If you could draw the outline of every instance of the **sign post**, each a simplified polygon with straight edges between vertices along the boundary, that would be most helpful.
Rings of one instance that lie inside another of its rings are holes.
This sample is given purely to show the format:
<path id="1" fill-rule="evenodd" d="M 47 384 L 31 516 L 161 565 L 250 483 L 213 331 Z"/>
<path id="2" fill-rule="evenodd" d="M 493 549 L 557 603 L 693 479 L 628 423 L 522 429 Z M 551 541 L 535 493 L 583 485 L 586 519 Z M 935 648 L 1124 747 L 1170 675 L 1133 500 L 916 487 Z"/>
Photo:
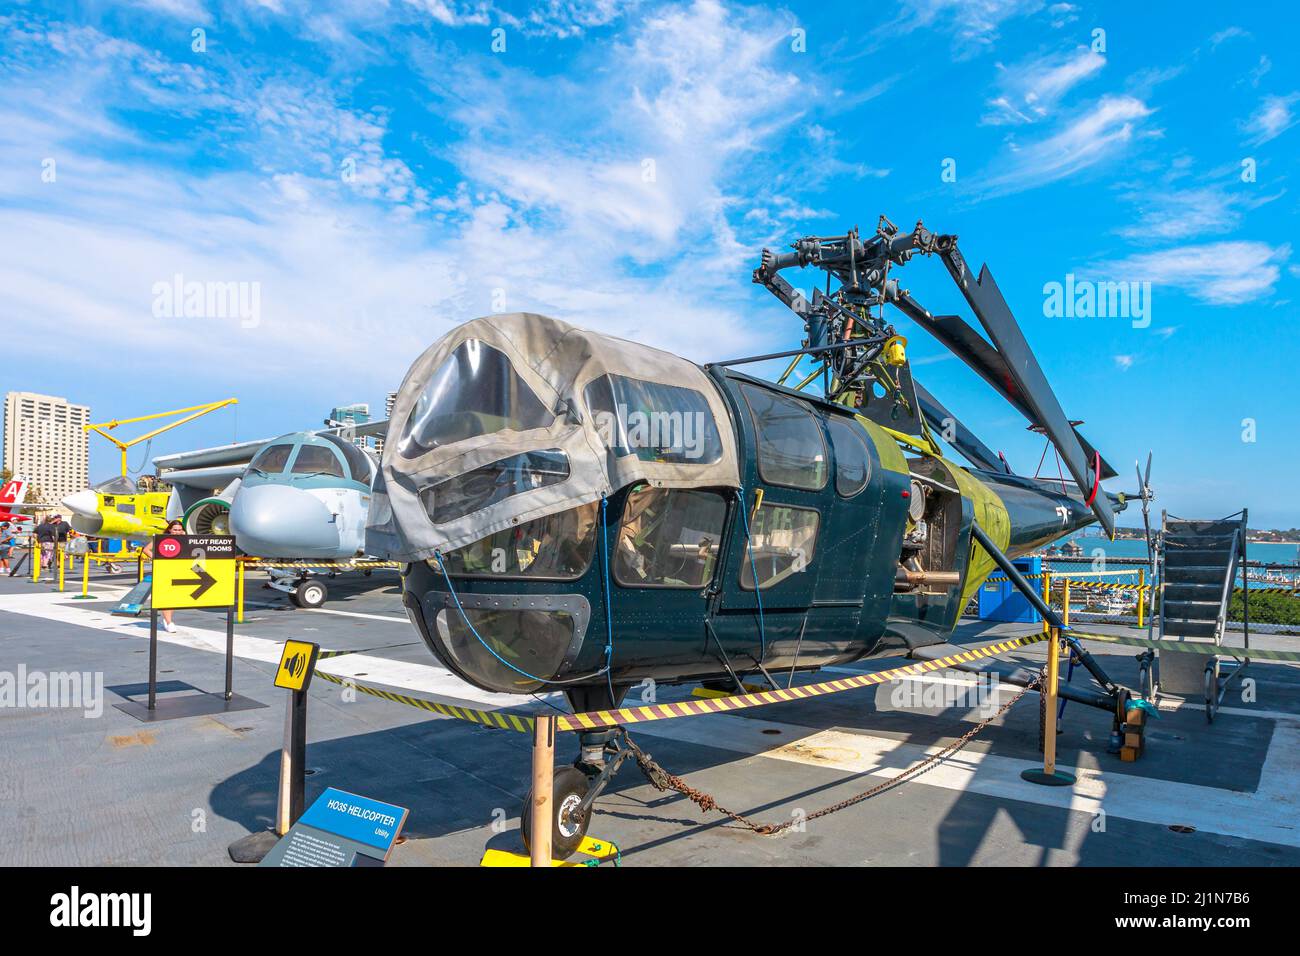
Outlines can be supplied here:
<path id="1" fill-rule="evenodd" d="M 235 841 L 227 848 L 233 861 L 243 863 L 259 863 L 287 835 L 303 813 L 305 798 L 305 754 L 307 711 L 307 693 L 319 655 L 319 644 L 289 639 L 285 644 L 273 684 L 287 691 L 283 746 L 281 752 L 275 824 L 274 830 L 252 833 Z"/>
<path id="2" fill-rule="evenodd" d="M 232 536 L 198 536 L 162 534 L 153 539 L 150 621 L 149 674 L 146 705 L 131 700 L 115 706 L 145 722 L 258 708 L 266 705 L 233 693 L 234 608 L 237 553 Z M 224 695 L 202 693 L 158 701 L 157 669 L 158 615 L 160 611 L 222 607 L 226 609 L 226 650 Z"/>

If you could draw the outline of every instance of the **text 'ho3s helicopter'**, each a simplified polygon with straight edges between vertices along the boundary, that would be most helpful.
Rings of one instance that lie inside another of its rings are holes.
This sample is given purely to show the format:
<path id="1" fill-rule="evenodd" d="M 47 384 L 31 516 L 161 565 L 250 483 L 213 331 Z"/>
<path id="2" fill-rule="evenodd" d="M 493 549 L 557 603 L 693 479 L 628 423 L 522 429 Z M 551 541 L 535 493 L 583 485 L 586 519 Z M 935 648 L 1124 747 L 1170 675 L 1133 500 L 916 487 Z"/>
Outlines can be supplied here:
<path id="1" fill-rule="evenodd" d="M 442 337 L 413 364 L 397 396 L 367 526 L 367 551 L 407 562 L 403 600 L 427 645 L 448 668 L 481 689 L 521 694 L 562 689 L 577 712 L 616 707 L 637 684 L 699 682 L 734 689 L 749 675 L 789 675 L 888 652 L 938 658 L 970 597 L 995 567 L 1096 520 L 1110 533 L 1125 500 L 1100 488 L 1114 472 L 1066 418 L 987 268 L 973 277 L 953 238 L 917 228 L 905 235 L 883 218 L 875 236 L 806 237 L 785 254 L 764 253 L 755 278 L 803 318 L 808 337 L 803 349 L 702 367 L 674 355 L 528 313 L 473 320 Z M 1076 485 L 1018 476 L 913 379 L 900 336 L 883 319 L 884 305 L 896 307 L 970 365 L 1052 441 Z M 617 727 L 581 733 L 577 765 L 556 775 L 554 848 L 565 855 L 580 841 L 593 802 L 628 752 Z M 932 316 L 889 275 L 916 255 L 939 255 L 992 342 L 956 316 Z M 825 398 L 736 372 L 743 363 L 792 357 L 787 379 L 803 355 L 818 361 Z M 1061 687 L 1062 696 L 1122 714 L 1124 692 L 1071 638 L 1071 653 L 1094 677 L 1097 687 Z M 822 268 L 840 287 L 809 302 L 780 276 L 783 269 L 807 266 Z M 970 462 L 967 468 L 944 457 L 933 429 Z M 1000 678 L 1024 685 L 1036 675 L 1010 665 Z"/>

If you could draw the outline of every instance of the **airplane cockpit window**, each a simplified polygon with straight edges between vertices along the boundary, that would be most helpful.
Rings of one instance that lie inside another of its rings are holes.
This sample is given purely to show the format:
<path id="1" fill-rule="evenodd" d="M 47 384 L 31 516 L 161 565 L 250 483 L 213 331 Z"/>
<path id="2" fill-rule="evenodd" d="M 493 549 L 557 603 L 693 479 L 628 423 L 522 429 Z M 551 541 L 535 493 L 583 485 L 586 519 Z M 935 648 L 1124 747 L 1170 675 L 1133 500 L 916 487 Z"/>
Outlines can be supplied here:
<path id="1" fill-rule="evenodd" d="M 721 437 L 705 396 L 693 389 L 651 382 L 608 373 L 590 382 L 584 390 L 584 398 L 604 442 L 618 457 L 635 453 L 641 461 L 677 464 L 713 464 L 722 457 Z"/>
<path id="2" fill-rule="evenodd" d="M 749 590 L 754 588 L 756 566 L 761 589 L 766 589 L 794 575 L 807 571 L 814 557 L 819 526 L 820 516 L 816 510 L 792 507 L 764 502 L 750 519 L 750 541 L 745 551 L 740 578 L 742 587 Z"/>
<path id="3" fill-rule="evenodd" d="M 330 446 L 302 444 L 292 466 L 292 473 L 296 475 L 322 475 L 343 478 L 344 473 L 342 464 L 338 456 Z"/>
<path id="4" fill-rule="evenodd" d="M 861 492 L 867 485 L 870 473 L 870 453 L 861 426 L 843 419 L 831 417 L 827 422 L 836 465 L 836 491 L 841 497 L 850 498 Z"/>
<path id="5" fill-rule="evenodd" d="M 266 445 L 252 460 L 248 468 L 269 475 L 277 475 L 283 471 L 288 461 L 293 448 L 293 442 Z"/>
<path id="6" fill-rule="evenodd" d="M 827 480 L 827 453 L 820 426 L 808 408 L 800 402 L 781 394 L 745 384 L 742 390 L 751 413 L 758 440 L 758 470 L 763 481 L 771 484 L 816 491 L 824 487 Z"/>
<path id="7" fill-rule="evenodd" d="M 645 486 L 628 495 L 614 554 L 614 579 L 623 586 L 702 588 L 712 580 L 727 508 L 723 497 L 717 493 L 697 490 L 661 489 Z"/>
<path id="8" fill-rule="evenodd" d="M 422 490 L 420 498 L 431 520 L 436 524 L 446 523 L 493 505 L 513 495 L 559 483 L 569 479 L 569 458 L 560 448 L 522 453 L 496 461 L 445 480 Z"/>
<path id="9" fill-rule="evenodd" d="M 328 434 L 320 436 L 335 446 L 342 454 L 347 464 L 351 479 L 364 484 L 369 485 L 371 481 L 371 470 L 368 456 L 356 445 L 342 437 Z"/>
<path id="10" fill-rule="evenodd" d="M 597 503 L 590 503 L 497 532 L 445 555 L 444 560 L 449 575 L 572 580 L 584 574 L 592 560 L 596 539 Z"/>
<path id="11" fill-rule="evenodd" d="M 414 459 L 440 446 L 507 429 L 521 431 L 549 426 L 556 417 L 537 397 L 514 369 L 506 355 L 476 339 L 469 339 L 462 343 L 432 376 L 416 401 L 398 443 L 398 450 L 403 458 Z"/>

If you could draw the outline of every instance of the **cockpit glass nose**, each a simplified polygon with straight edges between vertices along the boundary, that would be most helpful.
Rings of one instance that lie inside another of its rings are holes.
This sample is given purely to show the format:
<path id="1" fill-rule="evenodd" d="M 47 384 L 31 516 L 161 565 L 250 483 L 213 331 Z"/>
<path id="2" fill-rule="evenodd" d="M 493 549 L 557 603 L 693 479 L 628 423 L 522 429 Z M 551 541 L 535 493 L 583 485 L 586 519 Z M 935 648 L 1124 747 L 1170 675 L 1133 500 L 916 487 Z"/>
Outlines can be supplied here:
<path id="1" fill-rule="evenodd" d="M 284 470 L 293 449 L 293 443 L 278 443 L 266 446 L 253 458 L 250 464 L 250 468 L 271 475 L 279 474 Z"/>
<path id="2" fill-rule="evenodd" d="M 341 461 L 332 448 L 324 445 L 312 445 L 304 444 L 300 448 L 292 468 L 292 473 L 296 475 L 324 475 L 342 478 L 344 473 Z"/>
<path id="3" fill-rule="evenodd" d="M 398 442 L 398 452 L 406 459 L 416 458 L 435 448 L 476 436 L 508 429 L 519 431 L 550 426 L 556 416 L 537 397 L 514 369 L 505 354 L 475 339 L 468 339 L 459 346 L 432 376 L 417 400 Z"/>
<path id="4" fill-rule="evenodd" d="M 550 449 L 519 454 L 485 465 L 426 488 L 420 492 L 420 498 L 431 520 L 436 524 L 449 522 L 502 501 L 513 495 L 563 482 L 570 474 L 568 457 L 561 449 Z"/>
<path id="5" fill-rule="evenodd" d="M 592 503 L 503 530 L 445 555 L 444 560 L 448 573 L 455 576 L 469 576 L 571 580 L 580 577 L 591 564 L 596 541 L 597 503 Z"/>

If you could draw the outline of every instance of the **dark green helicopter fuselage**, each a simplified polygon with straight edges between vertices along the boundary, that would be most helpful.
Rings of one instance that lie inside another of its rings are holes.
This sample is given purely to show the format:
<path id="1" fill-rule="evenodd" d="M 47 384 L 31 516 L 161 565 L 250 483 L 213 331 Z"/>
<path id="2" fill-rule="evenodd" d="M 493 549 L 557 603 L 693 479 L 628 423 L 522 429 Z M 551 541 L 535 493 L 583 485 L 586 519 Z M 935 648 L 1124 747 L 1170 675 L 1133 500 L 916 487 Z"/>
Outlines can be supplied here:
<path id="1" fill-rule="evenodd" d="M 404 578 L 404 600 L 427 645 L 448 668 L 478 687 L 511 694 L 565 689 L 578 707 L 609 706 L 638 684 L 728 680 L 755 673 L 814 669 L 896 649 L 946 641 L 969 599 L 995 567 L 970 534 L 975 520 L 1009 556 L 1021 555 L 1095 520 L 1079 494 L 1037 479 L 962 468 L 915 439 L 892 432 L 852 410 L 715 365 L 707 370 L 726 403 L 736 438 L 742 488 L 697 489 L 696 510 L 718 516 L 719 526 L 698 535 L 697 554 L 686 544 L 652 554 L 649 563 L 672 563 L 670 573 L 649 573 L 644 581 L 627 571 L 619 547 L 631 553 L 639 538 L 622 532 L 629 499 L 646 491 L 644 485 L 620 488 L 591 512 L 596 526 L 581 568 L 562 579 L 447 572 L 435 561 L 411 564 Z M 772 417 L 772 434 L 761 433 L 754 408 L 778 403 L 783 413 Z M 792 448 L 814 449 L 803 468 Z M 765 586 L 754 590 L 754 568 Z M 641 537 L 666 534 L 662 526 Z M 548 540 L 533 547 L 562 547 Z"/>

